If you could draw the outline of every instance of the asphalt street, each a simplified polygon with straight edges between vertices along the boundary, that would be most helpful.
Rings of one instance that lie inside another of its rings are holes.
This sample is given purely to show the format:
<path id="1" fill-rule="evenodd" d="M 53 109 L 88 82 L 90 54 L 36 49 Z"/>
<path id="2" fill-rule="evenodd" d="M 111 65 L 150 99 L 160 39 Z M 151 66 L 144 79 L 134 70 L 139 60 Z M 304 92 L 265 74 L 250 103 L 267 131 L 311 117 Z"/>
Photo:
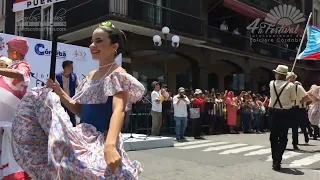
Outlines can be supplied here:
<path id="1" fill-rule="evenodd" d="M 188 138 L 190 142 L 179 143 L 175 143 L 175 147 L 155 149 L 150 150 L 129 152 L 128 153 L 131 160 L 137 160 L 141 162 L 144 171 L 141 175 L 141 180 L 235 180 L 300 180 L 302 179 L 315 180 L 320 180 L 320 141 L 312 140 L 306 145 L 302 134 L 300 134 L 300 151 L 293 151 L 291 136 L 290 133 L 287 149 L 283 157 L 282 172 L 276 172 L 271 169 L 272 164 L 269 140 L 269 133 L 265 134 L 247 134 L 229 135 L 205 136 L 206 140 L 195 140 Z"/>

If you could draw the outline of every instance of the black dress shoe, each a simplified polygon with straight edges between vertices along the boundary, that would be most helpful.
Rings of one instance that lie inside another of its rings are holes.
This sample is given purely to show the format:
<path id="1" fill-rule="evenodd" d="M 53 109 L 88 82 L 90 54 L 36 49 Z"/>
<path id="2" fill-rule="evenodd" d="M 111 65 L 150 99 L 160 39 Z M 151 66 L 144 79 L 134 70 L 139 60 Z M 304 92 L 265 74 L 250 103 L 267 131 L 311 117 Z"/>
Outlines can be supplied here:
<path id="1" fill-rule="evenodd" d="M 300 150 L 298 146 L 297 145 L 293 145 L 293 149 L 296 150 Z"/>
<path id="2" fill-rule="evenodd" d="M 280 171 L 281 167 L 281 163 L 275 162 L 274 162 L 272 166 L 272 169 L 276 171 Z"/>
<path id="3" fill-rule="evenodd" d="M 309 143 L 309 137 L 307 136 L 305 136 L 305 143 Z"/>
<path id="4" fill-rule="evenodd" d="M 317 140 L 317 136 L 316 138 L 314 135 L 313 140 Z"/>
<path id="5" fill-rule="evenodd" d="M 200 140 L 204 140 L 204 138 L 200 136 L 196 137 L 193 138 Z"/>
<path id="6" fill-rule="evenodd" d="M 313 132 L 311 132 L 313 131 L 309 132 L 309 136 L 310 138 L 313 137 Z"/>

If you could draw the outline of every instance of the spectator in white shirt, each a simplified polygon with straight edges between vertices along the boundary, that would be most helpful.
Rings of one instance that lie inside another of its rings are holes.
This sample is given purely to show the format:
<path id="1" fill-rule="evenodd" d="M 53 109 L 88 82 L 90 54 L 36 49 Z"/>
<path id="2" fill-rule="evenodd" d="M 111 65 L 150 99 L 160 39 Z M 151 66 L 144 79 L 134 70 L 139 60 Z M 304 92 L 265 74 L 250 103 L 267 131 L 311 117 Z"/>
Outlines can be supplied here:
<path id="1" fill-rule="evenodd" d="M 175 124 L 176 140 L 179 141 L 185 141 L 184 133 L 187 126 L 187 118 L 188 114 L 187 109 L 187 105 L 190 104 L 190 100 L 188 98 L 185 94 L 185 89 L 182 87 L 181 86 L 178 90 L 178 94 L 173 97 L 174 116 L 174 118 L 176 125 Z"/>
<path id="2" fill-rule="evenodd" d="M 220 26 L 220 30 L 227 31 L 228 31 L 228 25 L 225 20 L 224 20 Z"/>
<path id="3" fill-rule="evenodd" d="M 152 93 L 151 94 L 152 107 L 151 109 L 152 123 L 151 134 L 155 136 L 159 136 L 160 135 L 160 131 L 162 124 L 162 101 L 163 103 L 164 98 L 161 94 L 160 88 L 160 84 L 158 82 L 154 81 L 152 84 L 152 86 L 154 89 Z"/>

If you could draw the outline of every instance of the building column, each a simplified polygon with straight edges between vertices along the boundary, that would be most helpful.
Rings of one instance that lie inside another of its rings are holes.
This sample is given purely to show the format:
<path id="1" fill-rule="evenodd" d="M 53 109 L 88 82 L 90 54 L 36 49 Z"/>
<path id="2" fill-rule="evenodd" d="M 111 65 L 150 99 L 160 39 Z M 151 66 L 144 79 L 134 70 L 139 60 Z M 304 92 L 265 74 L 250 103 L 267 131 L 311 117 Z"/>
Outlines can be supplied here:
<path id="1" fill-rule="evenodd" d="M 173 92 L 177 92 L 177 88 L 179 87 L 176 87 L 176 72 L 173 72 L 169 71 L 168 74 L 168 78 L 169 76 L 168 81 L 168 85 L 167 85 L 169 90 Z"/>
<path id="2" fill-rule="evenodd" d="M 205 49 L 201 49 L 202 56 L 199 60 L 199 76 L 198 80 L 199 82 L 199 86 L 193 88 L 198 88 L 204 90 L 208 90 L 208 72 L 207 68 L 209 67 L 211 58 L 211 53 L 210 51 Z"/>
<path id="3" fill-rule="evenodd" d="M 245 59 L 245 69 L 243 69 L 245 82 L 245 89 L 246 91 L 251 90 L 253 89 L 252 84 L 251 71 L 249 58 L 247 56 Z"/>
<path id="4" fill-rule="evenodd" d="M 200 84 L 198 80 L 199 80 L 200 74 L 200 70 L 198 65 L 195 64 L 191 66 L 191 74 L 192 88 L 193 90 L 199 87 Z"/>
<path id="5" fill-rule="evenodd" d="M 200 84 L 199 82 L 199 87 L 194 87 L 196 88 L 204 90 L 208 90 L 208 74 L 207 70 L 206 72 L 204 68 L 200 68 L 200 73 L 199 80 Z"/>
<path id="6" fill-rule="evenodd" d="M 9 0 L 5 0 L 5 12 L 6 10 L 5 15 L 5 20 L 4 27 L 5 25 L 4 32 L 4 33 L 11 34 L 15 34 L 15 24 L 16 26 L 15 18 L 15 14 L 17 13 L 12 12 L 12 1 Z"/>
<path id="7" fill-rule="evenodd" d="M 259 88 L 258 90 L 258 83 L 260 82 L 255 79 L 252 79 L 252 86 L 251 90 L 254 92 L 258 92 Z"/>
<path id="8" fill-rule="evenodd" d="M 207 9 L 208 5 L 209 5 L 207 1 L 200 1 L 200 10 L 201 8 L 200 16 L 203 20 L 204 18 L 204 21 L 202 25 L 203 27 L 202 26 L 203 31 L 202 34 L 203 32 L 204 37 L 208 37 L 208 28 L 206 26 L 208 23 L 208 13 Z"/>
<path id="9" fill-rule="evenodd" d="M 253 88 L 252 86 L 253 86 L 252 82 L 251 73 L 249 72 L 244 72 L 245 85 L 245 89 L 246 91 L 254 89 Z"/>
<path id="10" fill-rule="evenodd" d="M 222 74 L 218 74 L 218 84 L 219 82 L 218 88 L 221 93 L 225 91 L 224 82 L 225 80 L 225 76 L 227 75 Z"/>

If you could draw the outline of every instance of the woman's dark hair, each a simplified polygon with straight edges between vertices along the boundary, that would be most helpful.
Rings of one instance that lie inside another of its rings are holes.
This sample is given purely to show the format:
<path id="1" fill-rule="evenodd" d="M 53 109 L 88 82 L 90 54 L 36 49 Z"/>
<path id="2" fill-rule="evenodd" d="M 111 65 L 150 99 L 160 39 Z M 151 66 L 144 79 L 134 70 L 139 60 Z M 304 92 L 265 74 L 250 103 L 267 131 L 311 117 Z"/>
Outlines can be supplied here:
<path id="1" fill-rule="evenodd" d="M 252 100 L 255 100 L 253 101 L 257 100 L 257 96 L 252 96 Z"/>
<path id="2" fill-rule="evenodd" d="M 99 28 L 105 32 L 109 34 L 109 38 L 112 44 L 118 43 L 119 45 L 116 56 L 117 55 L 119 55 L 119 54 L 124 52 L 125 46 L 127 39 L 123 31 L 116 28 L 112 27 L 99 26 L 98 28 Z"/>

